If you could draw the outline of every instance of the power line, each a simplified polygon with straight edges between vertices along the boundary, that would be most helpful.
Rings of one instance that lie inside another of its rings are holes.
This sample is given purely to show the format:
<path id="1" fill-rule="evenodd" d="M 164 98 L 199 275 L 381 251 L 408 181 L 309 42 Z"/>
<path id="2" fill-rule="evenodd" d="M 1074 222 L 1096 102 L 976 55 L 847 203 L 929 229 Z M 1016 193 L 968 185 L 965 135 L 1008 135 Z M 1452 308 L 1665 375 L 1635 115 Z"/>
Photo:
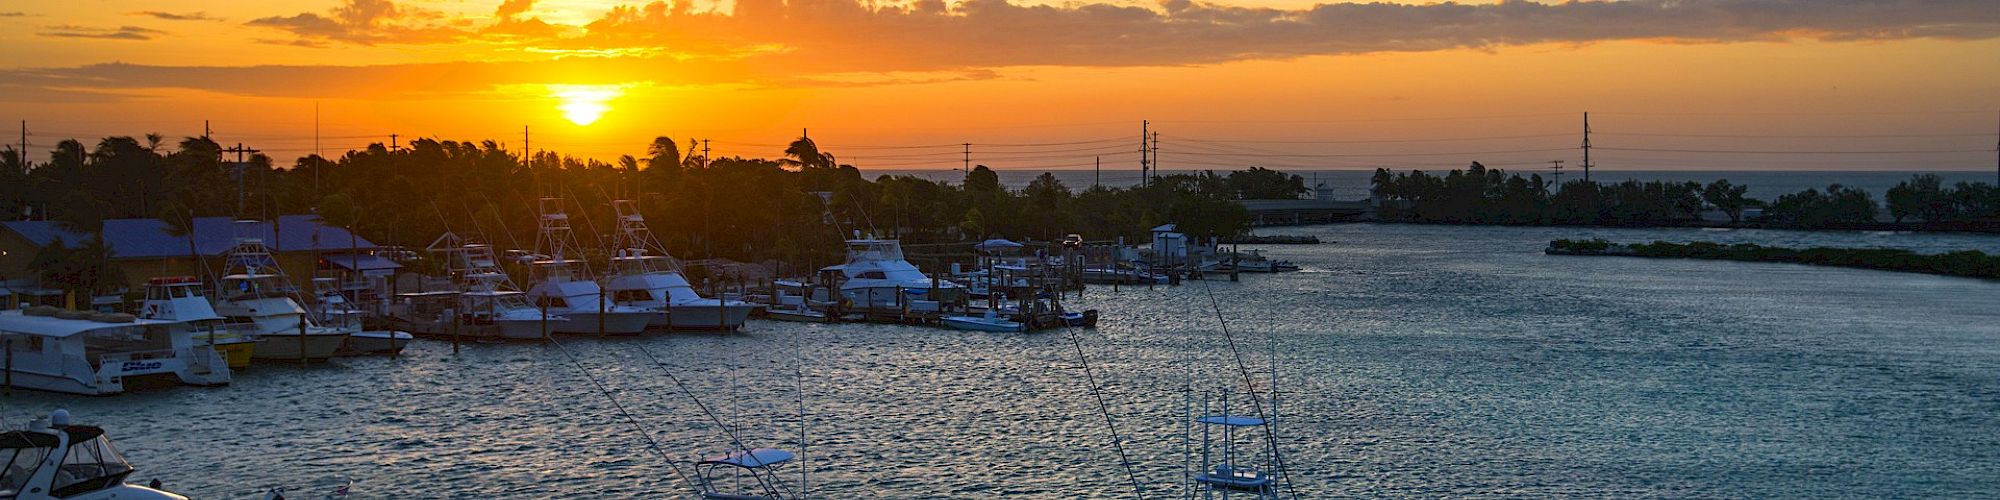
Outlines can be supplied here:
<path id="1" fill-rule="evenodd" d="M 1573 134 L 1544 134 L 1497 136 L 1414 139 L 1337 140 L 1262 140 L 1240 139 L 1207 139 L 1172 136 L 1166 136 L 1167 139 L 1176 139 L 1180 141 L 1204 143 L 1246 143 L 1269 144 L 1359 144 L 1459 142 L 1490 140 L 1508 140 L 1565 137 L 1569 137 Z"/>
<path id="2" fill-rule="evenodd" d="M 1923 154 L 1946 153 L 1983 153 L 1988 151 L 1981 149 L 1959 150 L 1903 150 L 1899 151 L 1883 150 L 1872 151 L 1862 150 L 1831 151 L 1819 150 L 1707 150 L 1652 148 L 1633 148 L 1603 147 L 1599 146 L 1597 150 L 1644 152 L 1690 153 L 1721 154 Z"/>
<path id="3" fill-rule="evenodd" d="M 1542 152 L 1567 151 L 1577 149 L 1572 147 L 1556 148 L 1486 151 L 1436 152 L 1400 153 L 1361 153 L 1327 154 L 1290 153 L 1278 154 L 1243 153 L 1209 153 L 1182 151 L 1168 151 L 1178 154 L 1205 156 L 1233 156 L 1271 157 L 1318 158 L 1371 157 L 1439 156 L 1453 156 L 1495 154 L 1535 153 Z M 1597 149 L 1611 149 L 1601 147 Z"/>

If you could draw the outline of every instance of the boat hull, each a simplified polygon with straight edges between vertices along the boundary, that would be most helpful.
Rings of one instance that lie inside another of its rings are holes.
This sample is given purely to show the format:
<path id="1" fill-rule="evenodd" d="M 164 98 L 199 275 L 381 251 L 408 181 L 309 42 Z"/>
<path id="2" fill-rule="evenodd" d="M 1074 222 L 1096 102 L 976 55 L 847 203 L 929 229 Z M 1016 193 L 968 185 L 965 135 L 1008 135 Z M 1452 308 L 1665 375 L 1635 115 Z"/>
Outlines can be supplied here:
<path id="1" fill-rule="evenodd" d="M 691 303 L 675 304 L 667 306 L 667 313 L 655 317 L 650 326 L 674 330 L 735 330 L 744 325 L 748 317 L 759 307 L 753 304 L 740 302 L 725 303 L 712 299 L 706 301 Z"/>
<path id="2" fill-rule="evenodd" d="M 251 362 L 256 343 L 248 339 L 225 343 L 219 342 L 213 345 L 214 349 L 224 357 L 228 366 L 233 369 L 247 368 Z"/>
<path id="3" fill-rule="evenodd" d="M 655 312 L 610 312 L 601 314 L 594 312 L 568 312 L 563 314 L 564 321 L 550 320 L 552 331 L 561 334 L 600 334 L 600 315 L 602 319 L 602 334 L 627 335 L 642 333 L 652 321 L 654 316 L 664 316 Z"/>
<path id="4" fill-rule="evenodd" d="M 378 331 L 357 332 L 350 335 L 341 351 L 351 354 L 395 354 L 404 349 L 413 338 L 410 333 L 398 331 Z"/>
<path id="5" fill-rule="evenodd" d="M 1013 333 L 1026 332 L 1026 326 L 1021 323 L 1009 321 L 997 321 L 985 318 L 971 317 L 946 317 L 939 320 L 943 325 L 950 328 L 962 330 L 992 332 Z"/>
<path id="6" fill-rule="evenodd" d="M 304 360 L 313 362 L 326 361 L 336 354 L 349 336 L 348 332 L 326 333 L 313 332 L 304 335 L 279 333 L 263 334 L 258 336 L 252 355 L 253 359 L 270 360 Z"/>

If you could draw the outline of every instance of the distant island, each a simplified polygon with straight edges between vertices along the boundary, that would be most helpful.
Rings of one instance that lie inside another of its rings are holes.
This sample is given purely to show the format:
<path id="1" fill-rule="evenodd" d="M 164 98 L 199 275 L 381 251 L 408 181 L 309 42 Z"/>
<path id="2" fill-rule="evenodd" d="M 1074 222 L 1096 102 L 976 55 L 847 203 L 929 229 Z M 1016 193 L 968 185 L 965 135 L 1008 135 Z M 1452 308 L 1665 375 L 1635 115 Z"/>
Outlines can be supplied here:
<path id="1" fill-rule="evenodd" d="M 1544 251 L 1550 255 L 1611 256 L 1721 260 L 1752 262 L 1778 262 L 1995 279 L 2000 277 L 2000 257 L 1973 250 L 1934 254 L 1919 254 L 1908 250 L 1879 248 L 1833 248 L 1821 247 L 1798 249 L 1765 246 L 1747 243 L 1728 245 L 1709 242 L 1672 243 L 1661 241 L 1649 243 L 1618 244 L 1601 239 L 1581 240 L 1559 239 L 1551 242 Z"/>
<path id="2" fill-rule="evenodd" d="M 1420 171 L 1397 173 L 1379 168 L 1371 179 L 1377 221 L 1514 225 L 1561 225 L 1639 227 L 1719 226 L 1793 229 L 1961 231 L 2000 232 L 2000 190 L 1985 182 L 1960 182 L 1947 187 L 1936 175 L 1918 174 L 1888 190 L 1885 197 L 1887 221 L 1879 220 L 1885 209 L 1867 191 L 1837 184 L 1780 196 L 1770 201 L 1746 198 L 1746 187 L 1721 179 L 1705 185 L 1696 182 L 1626 181 L 1610 185 L 1577 179 L 1554 186 L 1538 174 L 1524 175 L 1488 168 L 1476 162 L 1465 169 L 1452 170 L 1439 177 Z M 1720 212 L 1727 221 L 1711 221 L 1702 216 L 1709 210 Z"/>

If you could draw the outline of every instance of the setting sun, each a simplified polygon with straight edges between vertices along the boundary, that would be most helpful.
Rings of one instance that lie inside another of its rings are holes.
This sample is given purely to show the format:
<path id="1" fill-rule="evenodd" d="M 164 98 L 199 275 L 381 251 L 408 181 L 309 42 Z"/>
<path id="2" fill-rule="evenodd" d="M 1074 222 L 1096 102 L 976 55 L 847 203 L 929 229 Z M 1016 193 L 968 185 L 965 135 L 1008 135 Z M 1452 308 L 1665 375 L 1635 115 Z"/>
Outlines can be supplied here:
<path id="1" fill-rule="evenodd" d="M 623 95 L 623 87 L 615 85 L 550 85 L 549 89 L 553 97 L 559 101 L 557 108 L 567 120 L 579 126 L 588 126 L 600 119 L 602 115 L 610 110 L 609 102 Z"/>

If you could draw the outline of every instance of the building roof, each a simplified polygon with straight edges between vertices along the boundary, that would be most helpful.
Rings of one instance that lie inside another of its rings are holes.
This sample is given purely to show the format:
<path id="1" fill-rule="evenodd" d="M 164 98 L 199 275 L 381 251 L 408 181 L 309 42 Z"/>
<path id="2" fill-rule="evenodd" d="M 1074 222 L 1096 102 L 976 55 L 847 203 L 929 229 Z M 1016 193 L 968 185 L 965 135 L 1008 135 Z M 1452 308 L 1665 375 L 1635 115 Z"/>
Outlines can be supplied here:
<path id="1" fill-rule="evenodd" d="M 197 254 L 212 256 L 228 253 L 238 237 L 261 238 L 273 252 L 332 251 L 376 248 L 374 243 L 350 234 L 346 229 L 322 225 L 317 215 L 288 215 L 277 218 L 275 225 L 270 221 L 251 221 L 238 224 L 230 217 L 201 217 L 194 220 L 194 246 Z M 158 219 L 112 219 L 104 221 L 104 238 L 111 248 L 113 260 L 183 257 L 189 254 L 188 238 L 168 233 L 168 224 Z M 0 226 L 39 246 L 61 243 L 66 246 L 77 246 L 89 238 L 87 234 L 67 229 L 53 221 L 5 221 Z"/>

